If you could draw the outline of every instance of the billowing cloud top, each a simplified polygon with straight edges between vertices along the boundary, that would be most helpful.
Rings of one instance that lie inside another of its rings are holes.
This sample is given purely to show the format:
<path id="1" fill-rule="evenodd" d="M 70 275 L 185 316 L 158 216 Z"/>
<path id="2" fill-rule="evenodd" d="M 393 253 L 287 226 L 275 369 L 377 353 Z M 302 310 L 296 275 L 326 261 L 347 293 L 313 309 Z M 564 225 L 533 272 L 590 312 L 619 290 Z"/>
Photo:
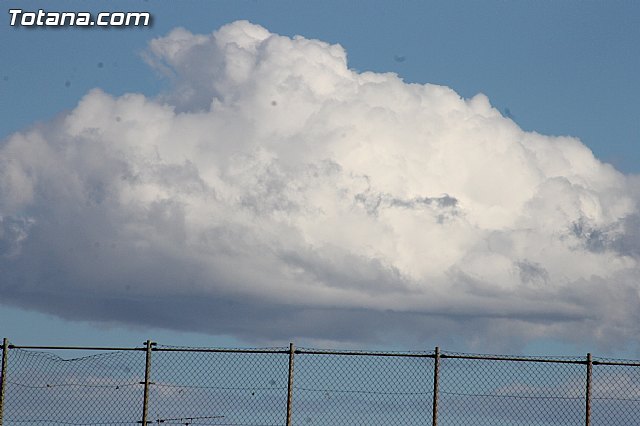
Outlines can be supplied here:
<path id="1" fill-rule="evenodd" d="M 609 344 L 640 337 L 638 287 L 640 251 L 637 182 L 598 160 L 578 139 L 525 132 L 491 106 L 484 94 L 465 100 L 448 87 L 404 83 L 397 75 L 350 70 L 342 47 L 300 37 L 283 37 L 247 22 L 234 22 L 209 35 L 195 35 L 181 28 L 151 42 L 147 58 L 150 64 L 171 77 L 174 89 L 153 100 L 134 93 L 115 98 L 97 89 L 87 94 L 73 111 L 49 123 L 11 136 L 0 144 L 0 290 L 3 302 L 51 312 L 65 317 L 142 324 L 227 334 L 254 340 L 300 338 L 346 341 L 419 342 L 448 335 L 496 345 L 529 338 L 590 339 Z"/>

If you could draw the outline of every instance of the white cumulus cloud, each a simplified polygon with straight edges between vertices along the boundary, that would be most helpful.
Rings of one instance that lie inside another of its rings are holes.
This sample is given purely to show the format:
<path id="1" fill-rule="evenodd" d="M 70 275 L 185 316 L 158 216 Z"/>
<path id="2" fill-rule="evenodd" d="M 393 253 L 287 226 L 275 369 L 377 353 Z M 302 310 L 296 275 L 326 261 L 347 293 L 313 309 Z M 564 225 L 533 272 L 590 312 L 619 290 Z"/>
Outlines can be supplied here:
<path id="1" fill-rule="evenodd" d="M 195 330 L 256 340 L 299 338 L 367 342 L 417 342 L 454 336 L 469 342 L 509 345 L 535 338 L 568 339 L 618 345 L 639 337 L 640 223 L 638 181 L 599 161 L 578 139 L 525 132 L 494 108 L 483 94 L 465 100 L 449 87 L 406 83 L 396 75 L 349 70 L 345 49 L 321 41 L 280 36 L 242 20 L 208 35 L 195 35 L 181 28 L 151 42 L 145 59 L 172 81 L 172 89 L 151 99 L 137 93 L 115 97 L 96 89 L 86 94 L 73 111 L 50 122 L 10 136 L 0 144 L 0 289 L 3 302 L 45 311 L 65 317 Z"/>

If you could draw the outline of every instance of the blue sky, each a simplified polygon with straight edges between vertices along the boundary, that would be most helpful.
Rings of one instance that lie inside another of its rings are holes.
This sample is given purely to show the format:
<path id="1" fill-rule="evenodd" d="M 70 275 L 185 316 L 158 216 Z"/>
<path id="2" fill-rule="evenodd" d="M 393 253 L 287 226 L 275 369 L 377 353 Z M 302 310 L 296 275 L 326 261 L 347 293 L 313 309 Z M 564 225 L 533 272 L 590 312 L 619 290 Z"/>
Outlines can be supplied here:
<path id="1" fill-rule="evenodd" d="M 0 26 L 0 136 L 6 145 L 11 135 L 38 123 L 49 123 L 73 110 L 90 90 L 97 87 L 115 98 L 126 93 L 140 93 L 151 99 L 172 90 L 171 82 L 144 61 L 150 40 L 167 35 L 174 27 L 183 27 L 193 34 L 208 34 L 231 22 L 244 19 L 265 28 L 271 33 L 289 37 L 297 35 L 343 46 L 351 71 L 394 72 L 407 83 L 446 85 L 466 99 L 482 92 L 494 108 L 525 131 L 548 135 L 577 137 L 601 161 L 630 176 L 640 172 L 640 120 L 635 106 L 640 96 L 640 80 L 636 77 L 640 64 L 640 5 L 634 2 L 523 2 L 519 1 L 449 2 L 336 1 L 308 2 L 280 1 L 189 1 L 179 2 L 143 1 L 40 1 L 2 1 L 4 9 L 19 7 L 29 11 L 39 8 L 61 11 L 145 10 L 153 14 L 154 24 L 151 28 L 109 29 L 39 29 L 10 28 L 8 13 Z M 108 316 L 69 315 L 8 296 L 10 286 L 0 287 L 5 302 L 0 307 L 0 334 L 19 344 L 92 344 L 137 345 L 148 337 L 171 344 L 226 345 L 249 344 L 261 340 L 225 329 L 189 333 L 166 329 L 164 321 L 117 324 Z M 594 350 L 597 339 L 586 337 L 565 347 L 558 335 L 551 334 L 523 343 L 503 343 L 500 349 L 541 353 Z M 357 342 L 347 337 L 330 338 L 329 334 L 306 335 L 301 336 L 319 344 L 387 345 L 419 349 L 441 343 L 437 334 L 425 336 L 416 345 L 405 339 Z M 466 338 L 453 337 L 448 343 L 462 350 L 476 347 Z M 635 355 L 632 349 L 617 345 L 611 355 Z M 536 271 L 541 262 L 527 263 L 519 271 Z M 592 228 L 588 242 L 602 229 Z M 639 234 L 631 232 L 624 245 Z M 279 334 L 274 340 L 287 339 Z"/>

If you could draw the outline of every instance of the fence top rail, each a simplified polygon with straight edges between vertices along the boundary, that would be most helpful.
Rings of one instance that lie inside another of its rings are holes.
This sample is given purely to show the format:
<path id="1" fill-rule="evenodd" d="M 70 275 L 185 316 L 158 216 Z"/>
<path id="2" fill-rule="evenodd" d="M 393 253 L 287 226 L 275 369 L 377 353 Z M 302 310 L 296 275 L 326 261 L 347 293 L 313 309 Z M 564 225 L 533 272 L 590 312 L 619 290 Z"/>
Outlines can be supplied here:
<path id="1" fill-rule="evenodd" d="M 184 347 L 159 347 L 153 346 L 150 351 L 157 352 L 197 352 L 220 353 L 277 353 L 288 354 L 290 350 L 282 348 L 206 348 Z M 26 345 L 17 345 L 9 344 L 8 349 L 41 350 L 76 350 L 99 351 L 146 351 L 147 347 L 98 347 L 66 346 L 48 346 Z"/>
<path id="2" fill-rule="evenodd" d="M 577 359 L 547 358 L 536 357 L 524 358 L 526 357 L 510 356 L 482 355 L 471 355 L 457 354 L 453 355 L 443 354 L 439 358 L 460 359 L 470 359 L 482 361 L 500 361 L 523 362 L 545 362 L 555 364 L 586 364 L 587 362 L 586 356 L 583 360 Z"/>
<path id="3" fill-rule="evenodd" d="M 437 356 L 435 351 L 413 352 L 408 351 L 404 352 L 324 349 L 306 348 L 295 348 L 294 354 L 299 355 L 327 355 L 410 358 L 434 358 L 438 356 L 442 359 L 453 359 L 487 361 L 531 362 L 536 363 L 579 364 L 585 365 L 589 362 L 586 356 L 582 357 L 558 357 L 503 355 L 475 354 L 442 351 Z M 181 352 L 204 353 L 234 353 L 257 354 L 289 354 L 289 348 L 285 347 L 257 348 L 223 348 L 201 347 L 189 347 L 162 345 L 157 345 L 153 343 L 151 348 L 152 352 Z M 25 345 L 24 345 L 8 344 L 8 349 L 41 350 L 114 351 L 147 351 L 147 346 L 132 347 L 86 346 Z M 591 365 L 612 366 L 640 367 L 640 360 L 615 359 L 594 357 Z"/>
<path id="4" fill-rule="evenodd" d="M 532 362 L 541 363 L 584 364 L 588 363 L 586 357 L 582 358 L 538 357 L 516 356 L 489 355 L 477 354 L 451 353 L 441 352 L 438 356 L 443 359 L 462 359 L 475 360 L 498 361 Z M 390 357 L 425 358 L 436 358 L 435 352 L 387 352 L 347 350 L 323 350 L 299 348 L 294 351 L 298 354 L 329 355 L 350 356 L 367 356 Z M 627 363 L 622 363 L 619 365 L 630 365 Z"/>
<path id="5" fill-rule="evenodd" d="M 581 359 L 573 358 L 568 359 L 556 357 L 537 357 L 515 356 L 482 355 L 480 354 L 464 354 L 458 353 L 452 354 L 442 353 L 439 358 L 446 359 L 460 359 L 473 360 L 496 361 L 525 362 L 545 363 L 568 364 L 587 364 L 587 358 L 585 357 Z"/>
<path id="6" fill-rule="evenodd" d="M 289 348 L 209 348 L 187 347 L 178 347 L 160 346 L 152 348 L 152 351 L 157 352 L 188 352 L 211 353 L 232 353 L 275 354 L 289 354 Z"/>
<path id="7" fill-rule="evenodd" d="M 621 366 L 636 367 L 640 367 L 640 362 L 636 361 L 620 360 L 606 360 L 598 361 L 600 360 L 595 360 L 591 363 L 594 365 L 611 366 Z"/>
<path id="8" fill-rule="evenodd" d="M 47 346 L 17 345 L 11 344 L 7 346 L 10 349 L 40 350 L 78 350 L 101 351 L 146 351 L 146 347 L 93 347 L 71 346 Z"/>
<path id="9" fill-rule="evenodd" d="M 426 358 L 434 358 L 435 354 L 432 352 L 388 352 L 348 350 L 331 350 L 313 349 L 297 348 L 294 354 L 313 355 L 327 355 L 350 356 L 367 356 L 390 357 Z"/>

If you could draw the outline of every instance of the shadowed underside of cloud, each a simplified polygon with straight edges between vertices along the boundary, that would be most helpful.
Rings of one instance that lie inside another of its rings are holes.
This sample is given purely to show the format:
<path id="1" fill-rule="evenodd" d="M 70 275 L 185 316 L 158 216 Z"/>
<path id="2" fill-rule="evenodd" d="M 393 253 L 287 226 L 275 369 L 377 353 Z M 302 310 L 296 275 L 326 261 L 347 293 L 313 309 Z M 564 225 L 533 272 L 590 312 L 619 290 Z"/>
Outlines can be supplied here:
<path id="1" fill-rule="evenodd" d="M 9 137 L 0 144 L 0 290 L 3 302 L 71 318 L 139 324 L 231 335 L 256 341 L 299 338 L 360 342 L 414 342 L 454 335 L 481 346 L 547 338 L 619 344 L 639 336 L 640 219 L 638 182 L 596 159 L 577 139 L 528 133 L 493 108 L 483 94 L 464 100 L 448 87 L 404 83 L 397 75 L 350 71 L 343 48 L 320 41 L 279 36 L 249 22 L 235 22 L 209 35 L 194 35 L 181 28 L 151 42 L 146 60 L 172 80 L 172 89 L 153 100 L 134 93 L 115 98 L 97 89 L 87 94 L 73 111 L 55 120 Z"/>

